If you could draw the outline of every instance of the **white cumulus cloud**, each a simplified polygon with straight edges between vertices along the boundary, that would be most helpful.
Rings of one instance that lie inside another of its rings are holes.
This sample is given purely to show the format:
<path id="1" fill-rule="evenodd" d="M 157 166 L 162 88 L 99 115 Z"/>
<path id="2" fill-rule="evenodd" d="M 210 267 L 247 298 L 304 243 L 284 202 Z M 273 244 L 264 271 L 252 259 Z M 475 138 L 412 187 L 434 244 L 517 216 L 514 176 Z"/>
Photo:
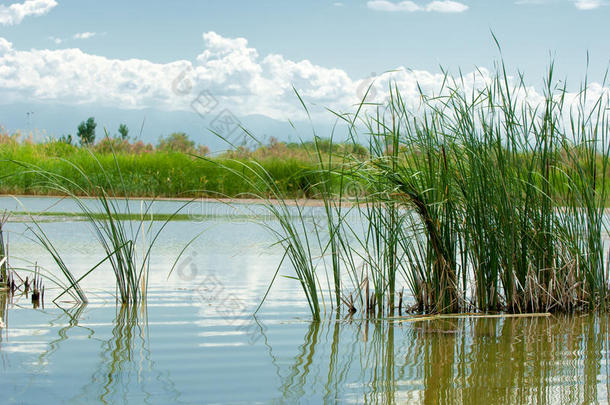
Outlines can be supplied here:
<path id="1" fill-rule="evenodd" d="M 226 38 L 212 31 L 203 34 L 203 50 L 193 61 L 181 60 L 160 64 L 141 59 L 120 60 L 89 54 L 77 48 L 50 50 L 17 50 L 6 40 L 0 38 L 0 90 L 3 103 L 37 101 L 45 101 L 69 105 L 90 103 L 127 109 L 154 108 L 164 110 L 192 110 L 194 101 L 202 94 L 207 98 L 210 94 L 224 108 L 228 108 L 236 115 L 260 114 L 275 119 L 302 117 L 303 110 L 294 93 L 293 85 L 306 102 L 328 107 L 338 111 L 348 111 L 359 102 L 363 94 L 361 90 L 371 84 L 371 79 L 354 79 L 342 70 L 316 65 L 307 60 L 291 60 L 277 54 L 260 55 L 244 38 Z M 381 76 L 376 83 L 376 101 L 380 101 L 391 76 L 404 89 L 406 98 L 415 105 L 419 102 L 418 87 L 432 91 L 443 81 L 443 75 L 400 68 L 393 73 Z"/>
<path id="2" fill-rule="evenodd" d="M 8 6 L 4 5 L 0 5 L 0 25 L 15 25 L 21 23 L 26 16 L 39 16 L 47 13 L 58 4 L 55 0 L 27 0 L 22 3 L 15 3 Z"/>
<path id="3" fill-rule="evenodd" d="M 1 37 L 0 38 L 0 53 L 4 53 L 9 52 L 12 48 L 12 43 Z"/>
<path id="4" fill-rule="evenodd" d="M 294 95 L 293 84 L 303 96 L 313 102 L 331 106 L 345 106 L 354 101 L 356 83 L 344 71 L 315 65 L 307 60 L 294 61 L 274 54 L 262 56 L 243 38 L 226 38 L 211 31 L 203 35 L 203 50 L 193 61 L 181 60 L 160 64 L 141 59 L 113 59 L 86 53 L 77 48 L 50 50 L 17 50 L 7 41 L 0 38 L 0 91 L 3 95 L 1 102 L 7 103 L 21 101 L 46 101 L 72 105 L 90 103 L 121 108 L 155 108 L 165 110 L 192 110 L 191 104 L 202 91 L 208 92 L 236 114 L 259 114 L 274 118 L 285 118 L 290 112 L 289 105 L 295 106 L 293 112 L 302 112 Z"/>
<path id="5" fill-rule="evenodd" d="M 428 12 L 455 13 L 459 13 L 467 11 L 469 7 L 462 3 L 456 1 L 446 0 L 442 0 L 432 1 L 424 5 L 420 5 L 413 1 L 406 1 L 394 2 L 386 0 L 372 0 L 367 2 L 367 7 L 371 9 L 379 11 L 400 12 L 400 11 L 407 12 L 427 11 Z"/>
<path id="6" fill-rule="evenodd" d="M 390 80 L 399 88 L 408 107 L 415 110 L 421 105 L 420 89 L 427 95 L 438 94 L 445 78 L 443 74 L 408 69 L 399 67 L 376 78 L 352 78 L 343 70 L 316 65 L 307 60 L 291 60 L 279 54 L 262 55 L 243 38 L 228 38 L 211 31 L 202 35 L 204 50 L 193 60 L 177 60 L 167 63 L 155 63 L 142 59 L 113 59 L 86 53 L 77 48 L 50 50 L 18 50 L 7 40 L 0 38 L 0 103 L 29 102 L 47 102 L 68 105 L 88 104 L 126 109 L 145 109 L 191 111 L 196 107 L 198 112 L 209 113 L 206 106 L 217 105 L 219 109 L 228 109 L 237 116 L 256 114 L 279 120 L 304 118 L 304 111 L 294 93 L 293 85 L 307 104 L 330 108 L 338 112 L 353 111 L 371 85 L 367 102 L 383 102 Z M 489 82 L 491 74 L 484 69 L 479 69 L 472 73 L 464 75 L 465 88 L 479 88 Z M 531 88 L 528 97 L 538 101 L 541 95 Z"/>

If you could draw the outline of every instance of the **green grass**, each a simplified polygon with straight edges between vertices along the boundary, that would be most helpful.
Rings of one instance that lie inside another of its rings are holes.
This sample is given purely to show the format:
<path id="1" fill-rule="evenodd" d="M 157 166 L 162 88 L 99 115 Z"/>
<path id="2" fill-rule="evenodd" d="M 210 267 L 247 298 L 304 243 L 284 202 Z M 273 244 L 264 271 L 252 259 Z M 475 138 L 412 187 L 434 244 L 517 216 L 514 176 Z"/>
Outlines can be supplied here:
<path id="1" fill-rule="evenodd" d="M 95 192 L 91 185 L 111 183 L 115 184 L 124 183 L 126 188 L 118 187 L 112 191 L 115 197 L 133 196 L 154 198 L 163 197 L 195 197 L 224 195 L 230 197 L 236 197 L 256 191 L 254 187 L 238 175 L 223 169 L 217 164 L 181 153 L 169 153 L 161 151 L 140 154 L 103 152 L 99 152 L 57 142 L 36 144 L 0 141 L 0 193 L 18 195 L 49 195 L 57 192 L 48 188 L 36 173 L 25 171 L 13 162 L 37 166 L 38 169 L 55 174 L 63 187 L 80 196 Z M 314 162 L 294 158 L 284 159 L 276 157 L 268 157 L 258 161 L 273 177 L 282 192 L 293 197 L 309 197 L 307 187 L 311 183 L 312 169 L 316 166 Z M 217 158 L 224 165 L 244 172 L 245 168 L 228 158 Z M 117 165 L 123 178 L 118 177 Z M 83 177 L 81 171 L 87 174 L 87 179 Z"/>
<path id="2" fill-rule="evenodd" d="M 125 186 L 112 190 L 112 197 L 126 196 L 148 198 L 184 198 L 224 196 L 238 198 L 259 192 L 263 184 L 252 184 L 240 175 L 248 171 L 241 163 L 260 165 L 271 175 L 282 194 L 290 198 L 310 198 L 323 200 L 324 189 L 312 185 L 325 184 L 330 162 L 334 167 L 329 191 L 336 196 L 345 191 L 340 183 L 346 181 L 339 166 L 349 166 L 343 156 L 349 156 L 356 161 L 356 167 L 368 158 L 370 151 L 363 151 L 364 146 L 357 144 L 350 148 L 346 142 L 336 143 L 329 138 L 303 143 L 302 145 L 277 143 L 245 153 L 229 153 L 203 160 L 180 152 L 170 153 L 154 149 L 147 152 L 135 152 L 128 150 L 111 151 L 106 148 L 83 148 L 55 141 L 40 143 L 20 142 L 15 138 L 0 133 L 0 194 L 19 195 L 49 195 L 58 194 L 55 190 L 49 189 L 36 173 L 25 170 L 14 162 L 35 166 L 41 170 L 56 174 L 62 186 L 76 195 L 84 196 L 95 192 L 95 184 L 124 182 Z M 554 191 L 558 197 L 568 199 L 568 184 L 558 178 Z M 526 150 L 515 154 L 513 164 L 524 165 L 531 159 Z M 361 189 L 367 187 L 362 180 L 367 176 L 351 176 L 347 181 L 350 185 L 357 180 Z M 610 186 L 610 173 L 606 173 L 603 186 Z M 404 146 L 399 146 L 403 149 L 398 159 L 410 160 L 404 153 Z M 598 168 L 603 158 L 598 155 Z M 118 177 L 117 165 L 123 178 Z M 86 179 L 77 168 L 88 175 Z"/>
<path id="3" fill-rule="evenodd" d="M 586 85 L 582 90 L 580 102 L 570 110 L 564 103 L 565 89 L 554 82 L 552 65 L 545 83 L 545 100 L 541 105 L 518 104 L 516 94 L 523 90 L 522 84 L 510 85 L 504 69 L 499 70 L 493 81 L 481 89 L 462 89 L 461 80 L 448 78 L 444 96 L 428 100 L 423 114 L 413 116 L 398 97 L 392 97 L 386 111 L 389 118 L 372 118 L 380 130 L 375 136 L 397 138 L 401 155 L 371 162 L 378 170 L 378 185 L 390 179 L 389 191 L 394 192 L 396 202 L 412 209 L 417 215 L 415 233 L 407 247 L 411 265 L 407 272 L 419 309 L 427 312 L 490 311 L 504 310 L 516 312 L 565 311 L 605 308 L 608 291 L 608 270 L 602 240 L 605 225 L 603 219 L 604 208 L 607 204 L 608 142 L 608 99 L 602 96 L 585 107 Z"/>
<path id="4" fill-rule="evenodd" d="M 417 312 L 436 313 L 505 311 L 517 313 L 608 309 L 610 267 L 602 238 L 608 231 L 603 212 L 608 203 L 610 148 L 610 101 L 605 94 L 596 99 L 587 98 L 586 81 L 574 104 L 565 103 L 566 85 L 554 80 L 552 65 L 544 84 L 544 100 L 532 105 L 520 98 L 525 92 L 523 82 L 511 83 L 502 64 L 493 79 L 481 88 L 464 88 L 462 78 L 447 77 L 439 96 L 421 95 L 422 109 L 412 113 L 396 88 L 391 87 L 387 104 L 379 106 L 376 113 L 343 115 L 351 132 L 364 127 L 370 145 L 366 156 L 352 154 L 331 169 L 320 159 L 318 172 L 333 171 L 335 177 L 323 177 L 316 185 L 325 204 L 330 242 L 321 250 L 323 256 L 329 253 L 333 271 L 327 290 L 336 298 L 351 295 L 340 278 L 350 275 L 362 311 L 380 316 L 394 311 L 398 281 L 404 282 L 411 291 Z M 319 264 L 301 239 L 307 233 L 306 218 L 299 218 L 300 233 L 278 233 L 278 242 L 296 241 L 301 261 L 291 261 L 310 303 L 313 297 L 324 297 L 316 276 Z M 364 231 L 346 225 L 334 209 L 351 179 L 365 190 L 357 207 Z M 328 186 L 338 177 L 342 179 L 338 192 L 329 192 Z M 320 306 L 311 309 L 315 319 L 320 319 Z M 274 185 L 273 176 L 266 174 L 268 185 Z M 290 244 L 285 247 L 289 256 L 294 248 Z M 353 301 L 342 298 L 351 310 Z M 280 200 L 287 198 L 279 192 L 275 197 Z M 368 296 L 369 281 L 374 290 Z"/>
<path id="5" fill-rule="evenodd" d="M 8 279 L 7 268 L 8 270 L 8 243 L 5 243 L 4 236 L 4 226 L 8 220 L 8 216 L 5 212 L 0 217 L 0 278 L 1 282 L 6 283 Z"/>
<path id="6" fill-rule="evenodd" d="M 46 190 L 68 197 L 77 205 L 80 216 L 90 224 L 93 236 L 105 253 L 105 257 L 87 271 L 78 281 L 64 262 L 47 233 L 34 217 L 30 215 L 33 226 L 28 227 L 34 237 L 53 258 L 55 262 L 70 284 L 56 300 L 64 294 L 69 293 L 84 303 L 87 298 L 78 283 L 105 262 L 110 265 L 115 277 L 117 290 L 117 301 L 124 305 L 135 306 L 146 303 L 148 284 L 148 272 L 157 241 L 166 226 L 190 201 L 185 202 L 173 213 L 160 222 L 159 226 L 153 227 L 151 211 L 154 201 L 143 203 L 140 212 L 132 212 L 129 202 L 129 194 L 127 184 L 115 155 L 114 166 L 107 169 L 91 154 L 89 162 L 97 166 L 93 172 L 98 176 L 89 176 L 82 167 L 67 161 L 62 162 L 78 173 L 77 181 L 65 177 L 61 171 L 50 171 L 28 162 L 11 161 L 26 173 L 37 177 L 37 183 Z M 85 197 L 95 199 L 97 204 L 93 207 L 88 204 Z M 119 199 L 109 198 L 120 193 L 125 198 Z M 131 220 L 139 215 L 139 220 Z"/>

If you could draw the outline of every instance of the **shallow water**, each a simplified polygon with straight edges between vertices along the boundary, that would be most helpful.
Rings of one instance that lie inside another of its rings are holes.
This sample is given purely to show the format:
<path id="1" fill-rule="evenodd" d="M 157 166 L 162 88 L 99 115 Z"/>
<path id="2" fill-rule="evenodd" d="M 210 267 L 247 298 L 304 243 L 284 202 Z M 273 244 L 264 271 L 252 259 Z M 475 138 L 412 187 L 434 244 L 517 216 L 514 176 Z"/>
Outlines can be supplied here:
<path id="1" fill-rule="evenodd" d="M 260 226 L 243 221 L 233 221 L 220 205 L 196 208 L 222 214 L 202 220 L 170 223 L 153 257 L 148 303 L 145 310 L 135 312 L 116 309 L 113 279 L 106 267 L 94 272 L 84 285 L 91 302 L 84 307 L 65 301 L 53 306 L 50 297 L 58 293 L 47 285 L 45 308 L 34 309 L 25 295 L 1 303 L 4 327 L 0 329 L 1 403 L 405 403 L 583 403 L 608 402 L 608 340 L 610 324 L 607 316 L 560 316 L 529 318 L 454 318 L 415 322 L 363 321 L 358 317 L 312 323 L 298 283 L 281 277 L 257 317 L 251 317 L 283 254 Z M 103 257 L 84 222 L 69 220 L 42 224 L 74 272 L 80 274 Z M 52 263 L 41 249 L 25 237 L 26 223 L 9 223 L 12 265 L 28 266 L 30 261 L 52 269 Z M 168 271 L 181 247 L 201 230 L 207 228 L 168 280 Z M 51 199 L 30 199 L 28 209 L 42 211 L 54 205 L 59 213 L 68 210 Z M 0 208 L 14 209 L 12 200 L 0 197 Z M 175 209 L 171 202 L 164 202 L 158 212 Z"/>

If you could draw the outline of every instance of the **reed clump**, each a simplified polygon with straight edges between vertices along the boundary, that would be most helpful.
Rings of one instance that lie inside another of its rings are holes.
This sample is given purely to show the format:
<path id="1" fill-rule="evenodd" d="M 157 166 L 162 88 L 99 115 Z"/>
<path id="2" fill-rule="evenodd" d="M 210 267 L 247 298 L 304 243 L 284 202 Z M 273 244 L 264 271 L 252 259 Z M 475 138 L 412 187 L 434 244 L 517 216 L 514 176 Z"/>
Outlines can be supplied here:
<path id="1" fill-rule="evenodd" d="M 608 295 L 608 268 L 603 246 L 605 228 L 604 211 L 607 201 L 606 183 L 610 152 L 608 141 L 608 94 L 590 98 L 585 84 L 569 107 L 565 99 L 566 89 L 554 82 L 552 65 L 545 81 L 544 101 L 533 103 L 523 98 L 524 84 L 511 85 L 505 70 L 501 69 L 491 81 L 481 89 L 463 89 L 462 80 L 448 81 L 440 96 L 429 98 L 422 94 L 425 101 L 423 113 L 410 113 L 396 88 L 382 114 L 372 119 L 379 131 L 373 136 L 391 139 L 401 152 L 369 162 L 378 172 L 379 184 L 388 184 L 393 200 L 413 213 L 410 232 L 402 237 L 408 265 L 403 267 L 418 311 L 429 312 L 491 311 L 538 312 L 606 308 Z"/>
<path id="2" fill-rule="evenodd" d="M 301 228 L 298 234 L 291 225 L 276 235 L 291 260 L 310 303 L 323 302 L 324 292 L 317 280 L 317 268 L 329 262 L 333 271 L 326 288 L 331 302 L 343 302 L 351 315 L 357 310 L 368 316 L 392 315 L 399 300 L 399 314 L 404 310 L 423 313 L 490 312 L 533 313 L 606 309 L 609 295 L 609 258 L 603 247 L 607 231 L 606 214 L 610 151 L 609 94 L 590 94 L 586 79 L 578 92 L 569 96 L 565 83 L 554 80 L 554 68 L 551 64 L 541 97 L 530 98 L 523 80 L 513 82 L 501 63 L 494 75 L 467 89 L 463 77 L 453 78 L 447 75 L 437 95 L 420 94 L 420 108 L 412 110 L 396 85 L 391 84 L 387 100 L 373 109 L 362 104 L 355 115 L 337 114 L 346 123 L 352 140 L 369 140 L 367 154 L 342 153 L 325 155 L 336 157 L 333 164 L 320 159 L 311 188 L 324 203 L 326 243 L 320 244 L 317 258 L 302 239 L 307 236 L 306 218 L 299 214 L 291 219 Z M 354 183 L 362 190 L 355 200 L 345 198 Z M 274 177 L 266 172 L 261 191 L 274 185 Z M 311 306 L 315 319 L 320 318 L 320 305 Z M 398 293 L 402 282 L 411 298 Z M 273 197 L 284 202 L 285 196 L 276 192 Z M 350 209 L 341 208 L 343 202 L 351 203 Z M 277 215 L 281 223 L 288 214 Z"/>
<path id="3" fill-rule="evenodd" d="M 38 184 L 53 193 L 65 196 L 75 202 L 83 219 L 89 223 L 92 235 L 104 252 L 104 257 L 77 279 L 65 263 L 48 235 L 34 217 L 30 217 L 33 225 L 29 227 L 34 239 L 50 254 L 68 282 L 62 293 L 57 296 L 55 301 L 67 293 L 80 302 L 88 302 L 85 293 L 79 283 L 97 269 L 107 264 L 115 276 L 117 291 L 117 300 L 121 305 L 135 306 L 145 303 L 148 286 L 148 273 L 152 256 L 158 239 L 167 225 L 190 201 L 183 202 L 172 214 L 164 216 L 163 220 L 155 221 L 151 210 L 155 201 L 141 202 L 139 211 L 134 211 L 135 207 L 131 200 L 126 181 L 122 177 L 121 168 L 115 155 L 115 167 L 107 170 L 91 152 L 90 159 L 97 164 L 97 176 L 91 176 L 80 167 L 69 161 L 61 160 L 62 164 L 77 172 L 81 177 L 78 181 L 64 177 L 61 172 L 49 171 L 27 162 L 15 161 L 10 162 L 21 167 L 23 171 L 35 175 L 38 179 Z M 118 194 L 125 196 L 121 199 L 112 198 Z"/>
<path id="4" fill-rule="evenodd" d="M 350 141 L 338 143 L 313 136 L 313 141 L 291 150 L 287 145 L 273 143 L 254 154 L 241 149 L 220 159 L 180 155 L 192 165 L 203 164 L 219 183 L 228 184 L 231 190 L 205 182 L 192 189 L 207 190 L 214 196 L 257 197 L 275 221 L 263 223 L 286 253 L 271 280 L 270 289 L 286 259 L 294 271 L 286 276 L 300 283 L 314 319 L 319 320 L 326 309 L 340 310 L 344 303 L 352 316 L 357 310 L 368 316 L 392 316 L 396 309 L 425 313 L 488 312 L 536 313 L 607 309 L 609 294 L 610 268 L 603 241 L 608 232 L 606 214 L 610 151 L 609 95 L 605 92 L 591 95 L 586 79 L 579 92 L 570 96 L 564 83 L 555 80 L 551 64 L 541 97 L 530 98 L 523 80 L 513 82 L 503 66 L 468 89 L 463 78 L 446 76 L 438 94 L 420 94 L 420 107 L 414 111 L 395 84 L 390 84 L 388 100 L 372 108 L 363 101 L 355 114 L 336 114 L 346 125 Z M 11 162 L 25 169 L 16 175 L 26 178 L 35 174 L 38 187 L 73 198 L 87 219 L 106 256 L 85 275 L 106 261 L 113 268 L 121 303 L 134 305 L 145 299 L 147 273 L 154 245 L 167 220 L 155 232 L 146 220 L 150 207 L 143 208 L 140 221 L 121 221 L 121 215 L 132 216 L 129 200 L 115 200 L 113 196 L 131 196 L 133 180 L 122 176 L 126 157 L 115 153 L 100 160 L 91 150 L 85 168 L 62 158 L 53 163 L 63 167 L 56 171 L 11 158 Z M 36 236 L 58 262 L 76 296 L 80 296 L 77 278 L 72 277 L 48 238 L 38 226 Z M 310 210 L 298 200 L 303 196 L 322 200 L 321 210 Z M 169 184 L 181 176 L 175 171 L 166 172 Z M 89 205 L 81 196 L 94 197 L 96 206 Z M 284 154 L 294 157 L 281 162 L 275 159 Z M 136 249 L 136 243 L 144 243 L 144 249 Z"/>
<path id="5" fill-rule="evenodd" d="M 8 214 L 4 212 L 0 218 L 0 283 L 6 285 L 8 281 L 8 271 L 7 273 L 8 265 L 8 242 L 9 241 L 5 242 L 4 231 L 4 227 L 8 220 Z"/>
<path id="6" fill-rule="evenodd" d="M 26 276 L 25 279 L 19 276 L 15 268 L 11 267 L 9 261 L 9 249 L 8 238 L 5 239 L 5 226 L 9 220 L 9 214 L 5 212 L 0 217 L 0 295 L 3 301 L 6 300 L 1 308 L 6 309 L 6 305 L 10 299 L 10 302 L 16 294 L 24 295 L 27 299 L 31 291 L 31 300 L 34 308 L 38 308 L 42 302 L 44 306 L 44 294 L 43 275 L 36 263 L 34 266 L 33 277 Z M 27 271 L 27 269 L 20 269 Z"/>

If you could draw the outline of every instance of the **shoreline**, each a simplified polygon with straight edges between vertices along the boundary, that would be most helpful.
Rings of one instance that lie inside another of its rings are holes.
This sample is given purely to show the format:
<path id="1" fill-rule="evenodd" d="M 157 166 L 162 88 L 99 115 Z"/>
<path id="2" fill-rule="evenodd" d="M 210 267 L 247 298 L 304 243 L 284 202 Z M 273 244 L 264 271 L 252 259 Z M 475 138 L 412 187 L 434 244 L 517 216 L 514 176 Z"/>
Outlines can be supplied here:
<path id="1" fill-rule="evenodd" d="M 189 202 L 220 203 L 225 204 L 262 205 L 268 201 L 275 205 L 279 205 L 282 200 L 272 199 L 268 200 L 255 198 L 239 198 L 221 197 L 217 198 L 211 197 L 193 197 L 191 198 L 181 197 L 110 197 L 115 200 L 137 200 L 155 202 L 155 201 L 174 202 Z M 296 199 L 293 198 L 284 200 L 285 204 L 289 206 L 297 206 L 324 207 L 324 201 L 320 199 Z M 44 198 L 69 199 L 73 197 L 60 195 L 44 194 L 30 194 L 24 195 L 0 194 L 0 198 L 13 198 L 17 200 L 24 198 Z M 86 196 L 78 196 L 78 198 L 89 200 L 94 200 L 98 197 Z M 345 205 L 351 205 L 350 203 L 344 202 Z"/>
<path id="2" fill-rule="evenodd" d="M 234 204 L 245 205 L 263 205 L 268 202 L 274 205 L 280 205 L 282 201 L 275 199 L 264 199 L 248 197 L 249 198 L 225 197 L 216 198 L 212 197 L 194 197 L 190 198 L 182 197 L 121 197 L 109 197 L 115 200 L 137 200 L 155 202 L 189 202 L 218 203 L 228 205 Z M 324 199 L 288 198 L 283 201 L 287 206 L 316 207 L 324 207 Z M 23 194 L 17 195 L 0 193 L 0 198 L 13 198 L 17 200 L 24 198 L 54 198 L 62 200 L 73 198 L 69 196 L 65 196 L 49 194 Z M 348 201 L 343 201 L 341 207 L 352 207 L 356 205 L 363 205 L 363 201 L 358 204 Z M 78 196 L 78 198 L 88 200 L 96 200 L 98 197 L 88 196 Z M 604 209 L 604 214 L 610 214 L 610 203 Z M 561 209 L 566 207 L 555 207 Z"/>

